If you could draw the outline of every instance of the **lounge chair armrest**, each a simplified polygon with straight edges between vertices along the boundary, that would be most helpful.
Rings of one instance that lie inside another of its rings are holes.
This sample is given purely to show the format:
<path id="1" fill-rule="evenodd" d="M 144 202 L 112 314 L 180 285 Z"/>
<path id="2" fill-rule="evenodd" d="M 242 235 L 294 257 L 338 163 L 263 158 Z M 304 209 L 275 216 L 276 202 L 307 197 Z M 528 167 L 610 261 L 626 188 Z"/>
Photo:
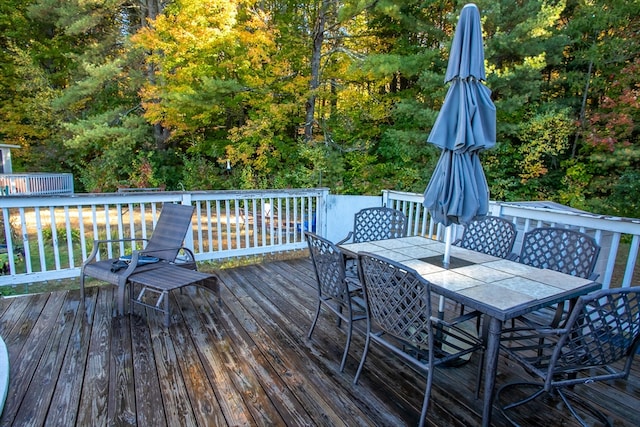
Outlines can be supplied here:
<path id="1" fill-rule="evenodd" d="M 94 244 L 115 243 L 125 242 L 140 241 L 145 241 L 148 239 L 138 238 L 124 238 L 120 239 L 98 239 L 94 240 Z"/>
<path id="2" fill-rule="evenodd" d="M 94 261 L 97 255 L 100 245 L 111 243 L 117 243 L 130 242 L 143 241 L 141 242 L 147 241 L 147 239 L 139 238 L 125 238 L 121 239 L 98 239 L 94 240 L 94 243 L 92 251 L 83 264 L 88 264 Z"/>
<path id="3" fill-rule="evenodd" d="M 179 248 L 188 254 L 187 255 L 192 259 L 190 260 L 195 261 L 195 255 L 191 249 L 183 246 L 183 247 Z"/>

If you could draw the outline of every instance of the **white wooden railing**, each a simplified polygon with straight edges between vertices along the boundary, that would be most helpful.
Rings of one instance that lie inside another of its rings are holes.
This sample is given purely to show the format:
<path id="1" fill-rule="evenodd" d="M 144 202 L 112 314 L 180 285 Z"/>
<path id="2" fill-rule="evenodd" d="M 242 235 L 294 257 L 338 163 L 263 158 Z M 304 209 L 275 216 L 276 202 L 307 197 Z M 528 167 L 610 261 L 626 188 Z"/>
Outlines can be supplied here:
<path id="1" fill-rule="evenodd" d="M 69 194 L 74 194 L 73 175 L 68 173 L 27 173 L 25 174 L 0 174 L 0 195 L 7 196 L 48 195 Z"/>
<path id="2" fill-rule="evenodd" d="M 81 265 L 91 251 L 94 239 L 135 237 L 149 238 L 164 202 L 188 204 L 196 206 L 192 233 L 188 233 L 184 244 L 193 249 L 198 262 L 306 249 L 303 231 L 309 227 L 326 236 L 336 224 L 327 224 L 326 218 L 335 218 L 345 226 L 353 224 L 353 212 L 336 213 L 332 211 L 360 205 L 362 200 L 401 209 L 409 218 L 409 235 L 424 235 L 443 240 L 443 228 L 432 221 L 422 204 L 422 194 L 383 191 L 382 197 L 344 196 L 331 196 L 327 188 L 251 191 L 167 192 L 161 191 L 31 197 L 0 197 L 0 209 L 6 244 L 0 247 L 0 256 L 6 264 L 4 275 L 0 275 L 0 286 L 26 284 L 18 292 L 27 291 L 30 283 L 78 277 Z M 509 218 L 518 226 L 520 239 L 522 234 L 532 228 L 545 225 L 559 225 L 575 228 L 593 235 L 603 248 L 596 269 L 603 287 L 633 285 L 640 239 L 640 220 L 604 216 L 539 204 L 490 202 L 492 214 Z M 132 249 L 123 245 L 115 245 L 108 250 L 107 257 L 119 256 Z M 354 203 L 349 200 L 335 203 L 337 197 L 353 197 Z M 520 240 L 513 249 L 518 252 Z"/>
<path id="3" fill-rule="evenodd" d="M 619 286 L 626 287 L 640 284 L 640 279 L 636 278 L 634 283 L 634 272 L 637 266 L 640 237 L 640 219 L 626 218 L 598 215 L 564 207 L 555 203 L 533 202 L 510 203 L 491 201 L 490 206 L 490 214 L 507 218 L 515 223 L 518 231 L 514 252 L 519 253 L 523 233 L 535 227 L 548 226 L 557 226 L 573 228 L 593 236 L 602 248 L 594 271 L 605 288 Z M 392 191 L 383 191 L 383 204 L 403 211 L 409 218 L 409 235 L 428 235 L 440 240 L 444 240 L 444 227 L 432 221 L 422 204 L 424 199 L 422 194 L 408 193 Z M 454 224 L 454 236 L 460 236 L 463 228 Z"/>
<path id="4" fill-rule="evenodd" d="M 162 192 L 135 192 L 100 194 L 82 194 L 54 197 L 0 198 L 0 203 L 6 244 L 0 250 L 6 261 L 5 274 L 0 276 L 0 286 L 24 284 L 50 280 L 78 277 L 82 263 L 90 252 L 95 239 L 136 237 L 141 238 L 150 237 L 163 203 L 177 203 L 194 205 L 196 209 L 193 221 L 193 231 L 186 236 L 185 245 L 193 249 L 197 261 L 203 261 L 296 250 L 306 248 L 303 232 L 309 226 L 324 234 L 324 215 L 328 189 L 300 189 L 302 190 L 256 191 Z M 132 249 L 122 243 L 108 248 L 108 258 L 126 253 Z"/>

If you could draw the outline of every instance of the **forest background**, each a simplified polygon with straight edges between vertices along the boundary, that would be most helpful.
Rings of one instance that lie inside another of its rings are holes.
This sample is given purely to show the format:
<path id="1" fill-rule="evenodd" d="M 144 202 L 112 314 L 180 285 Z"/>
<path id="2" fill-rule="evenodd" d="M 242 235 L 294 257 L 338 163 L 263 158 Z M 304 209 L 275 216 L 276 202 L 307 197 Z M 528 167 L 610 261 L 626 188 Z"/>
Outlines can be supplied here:
<path id="1" fill-rule="evenodd" d="M 0 143 L 20 145 L 13 153 L 14 172 L 73 172 L 77 191 L 101 192 L 123 187 L 160 187 L 172 190 L 291 188 L 326 186 L 335 194 L 380 194 L 382 188 L 423 193 L 439 156 L 439 150 L 426 141 L 448 88 L 443 82 L 452 37 L 463 2 L 437 0 L 1 0 L 0 13 Z M 481 155 L 493 200 L 550 200 L 598 213 L 640 218 L 640 100 L 640 0 L 479 0 L 484 34 L 487 82 L 497 109 L 497 146 Z"/>

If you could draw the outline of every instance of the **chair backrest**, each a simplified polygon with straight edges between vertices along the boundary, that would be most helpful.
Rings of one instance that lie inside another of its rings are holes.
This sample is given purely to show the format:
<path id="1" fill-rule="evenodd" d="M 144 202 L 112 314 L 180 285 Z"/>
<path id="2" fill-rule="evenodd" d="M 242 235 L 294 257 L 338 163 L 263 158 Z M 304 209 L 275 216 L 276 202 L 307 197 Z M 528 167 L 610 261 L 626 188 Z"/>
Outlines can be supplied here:
<path id="1" fill-rule="evenodd" d="M 359 255 L 359 265 L 363 286 L 366 306 L 372 323 L 376 324 L 382 331 L 420 348 L 432 350 L 433 346 L 433 339 L 431 317 L 430 284 L 415 271 L 383 257 L 361 251 Z"/>
<path id="2" fill-rule="evenodd" d="M 606 289 L 580 297 L 565 326 L 566 331 L 558 342 L 552 357 L 550 367 L 551 373 L 571 372 L 578 368 L 609 365 L 624 358 L 630 358 L 626 367 L 627 374 L 633 357 L 640 344 L 640 286 L 629 288 Z"/>
<path id="3" fill-rule="evenodd" d="M 517 231 L 514 223 L 503 218 L 492 216 L 487 216 L 465 225 L 463 234 L 460 240 L 454 243 L 458 246 L 468 249 L 503 258 L 508 258 L 511 254 L 516 239 Z"/>
<path id="4" fill-rule="evenodd" d="M 346 304 L 350 304 L 350 297 L 347 284 L 345 278 L 345 264 L 344 257 L 340 249 L 331 242 L 311 232 L 305 232 L 306 237 L 316 275 L 319 295 L 321 298 L 326 297 L 331 297 L 339 303 Z"/>
<path id="5" fill-rule="evenodd" d="M 353 240 L 354 243 L 405 237 L 407 233 L 407 219 L 403 212 L 398 210 L 386 207 L 376 207 L 372 208 L 365 208 L 356 213 L 354 217 Z"/>
<path id="6" fill-rule="evenodd" d="M 168 203 L 164 203 L 160 215 L 153 232 L 147 244 L 144 249 L 144 253 L 168 261 L 174 261 L 184 241 L 186 234 L 190 227 L 194 210 L 194 206 Z"/>
<path id="7" fill-rule="evenodd" d="M 539 227 L 524 234 L 522 246 L 518 262 L 536 267 L 551 269 L 575 276 L 594 279 L 592 275 L 600 251 L 600 247 L 593 237 L 578 231 L 555 227 Z"/>

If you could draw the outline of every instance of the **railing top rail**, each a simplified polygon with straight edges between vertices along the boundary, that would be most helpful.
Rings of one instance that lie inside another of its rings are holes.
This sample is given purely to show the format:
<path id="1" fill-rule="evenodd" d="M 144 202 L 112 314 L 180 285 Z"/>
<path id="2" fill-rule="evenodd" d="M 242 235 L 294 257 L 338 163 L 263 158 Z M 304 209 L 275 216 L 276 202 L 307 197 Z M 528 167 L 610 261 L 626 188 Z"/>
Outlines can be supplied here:
<path id="1" fill-rule="evenodd" d="M 29 172 L 27 173 L 2 173 L 1 172 L 0 177 L 24 177 L 35 176 L 39 177 L 54 176 L 74 176 L 70 173 L 65 173 L 43 172 Z"/>
<path id="2" fill-rule="evenodd" d="M 529 206 L 525 206 L 516 203 L 502 202 L 492 202 L 498 209 L 502 215 L 517 216 L 525 216 L 534 220 L 540 220 L 550 222 L 567 223 L 567 218 L 571 218 L 570 223 L 577 226 L 582 226 L 590 228 L 595 228 L 608 231 L 640 235 L 640 219 L 611 216 L 571 210 L 560 210 L 547 207 Z M 528 213 L 525 215 L 521 214 L 524 212 Z"/>
<path id="3" fill-rule="evenodd" d="M 569 208 L 559 208 L 563 206 L 554 207 L 554 203 L 547 206 L 541 205 L 525 204 L 528 202 L 508 202 L 490 201 L 490 210 L 503 216 L 525 217 L 534 220 L 564 224 L 568 224 L 583 227 L 636 235 L 640 235 L 640 219 L 619 217 L 592 213 Z M 403 192 L 391 190 L 384 190 L 384 197 L 389 200 L 404 200 L 410 202 L 422 203 L 424 197 L 420 194 Z"/>
<path id="4" fill-rule="evenodd" d="M 315 188 L 311 189 L 263 190 L 242 191 L 232 190 L 197 191 L 191 192 L 175 191 L 147 192 L 85 193 L 78 193 L 70 195 L 26 195 L 19 198 L 0 198 L 0 208 L 7 208 L 55 206 L 82 206 L 100 204 L 121 204 L 132 203 L 171 202 L 182 201 L 185 195 L 189 195 L 192 200 L 227 200 L 236 198 L 241 199 L 253 199 L 310 196 L 322 196 L 328 194 L 329 188 Z"/>

